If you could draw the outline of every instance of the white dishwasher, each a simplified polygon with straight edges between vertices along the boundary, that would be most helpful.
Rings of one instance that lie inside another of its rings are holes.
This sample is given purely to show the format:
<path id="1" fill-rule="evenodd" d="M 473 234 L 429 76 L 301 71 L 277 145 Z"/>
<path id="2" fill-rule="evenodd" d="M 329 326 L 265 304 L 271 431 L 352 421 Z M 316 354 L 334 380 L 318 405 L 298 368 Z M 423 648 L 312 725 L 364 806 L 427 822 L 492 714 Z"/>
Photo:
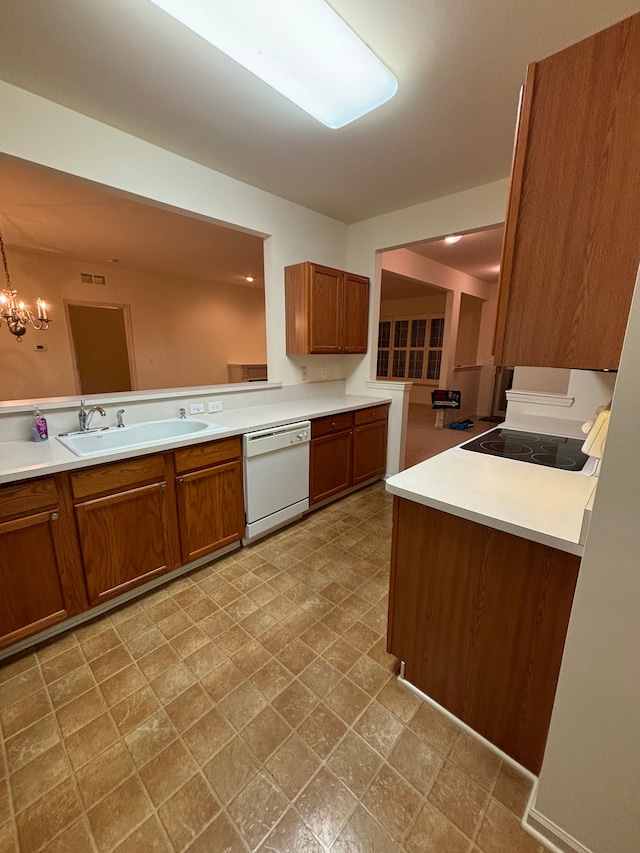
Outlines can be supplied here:
<path id="1" fill-rule="evenodd" d="M 309 445 L 311 429 L 310 421 L 304 421 L 245 434 L 243 438 L 244 483 L 246 522 L 246 534 L 242 542 L 246 544 L 302 515 L 309 507 Z"/>

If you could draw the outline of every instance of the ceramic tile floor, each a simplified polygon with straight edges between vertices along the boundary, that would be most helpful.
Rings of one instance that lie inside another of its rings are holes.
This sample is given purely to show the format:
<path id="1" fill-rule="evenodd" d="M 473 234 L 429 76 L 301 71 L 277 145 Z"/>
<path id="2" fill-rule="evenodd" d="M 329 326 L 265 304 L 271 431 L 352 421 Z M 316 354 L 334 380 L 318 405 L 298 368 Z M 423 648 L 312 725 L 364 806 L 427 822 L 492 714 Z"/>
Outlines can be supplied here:
<path id="1" fill-rule="evenodd" d="M 0 667 L 0 853 L 86 853 L 163 853 L 169 851 L 224 853 L 348 853 L 427 853 L 530 853 L 543 850 L 518 827 L 530 786 L 496 757 L 394 680 L 398 662 L 384 652 L 391 502 L 379 483 L 307 517 L 303 522 L 199 570 Z"/>

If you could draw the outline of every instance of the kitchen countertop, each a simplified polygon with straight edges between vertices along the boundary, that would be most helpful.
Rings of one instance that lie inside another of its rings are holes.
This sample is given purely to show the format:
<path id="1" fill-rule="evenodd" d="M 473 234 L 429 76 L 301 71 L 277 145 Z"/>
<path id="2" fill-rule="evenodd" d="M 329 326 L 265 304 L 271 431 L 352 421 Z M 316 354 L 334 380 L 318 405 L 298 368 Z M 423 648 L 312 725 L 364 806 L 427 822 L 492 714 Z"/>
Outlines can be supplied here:
<path id="1" fill-rule="evenodd" d="M 587 505 L 597 485 L 597 477 L 463 450 L 457 446 L 389 478 L 386 484 L 387 491 L 397 496 L 546 545 L 581 556 L 584 549 L 583 519 Z"/>
<path id="2" fill-rule="evenodd" d="M 202 435 L 197 434 L 150 445 L 79 457 L 66 448 L 51 434 L 48 441 L 39 443 L 26 440 L 0 443 L 0 483 L 7 483 L 44 475 L 160 452 L 184 446 L 202 443 L 288 423 L 331 415 L 392 402 L 389 398 L 344 395 L 315 398 L 225 411 L 207 415 L 197 415 L 198 420 L 204 420 L 223 426 L 224 430 Z"/>

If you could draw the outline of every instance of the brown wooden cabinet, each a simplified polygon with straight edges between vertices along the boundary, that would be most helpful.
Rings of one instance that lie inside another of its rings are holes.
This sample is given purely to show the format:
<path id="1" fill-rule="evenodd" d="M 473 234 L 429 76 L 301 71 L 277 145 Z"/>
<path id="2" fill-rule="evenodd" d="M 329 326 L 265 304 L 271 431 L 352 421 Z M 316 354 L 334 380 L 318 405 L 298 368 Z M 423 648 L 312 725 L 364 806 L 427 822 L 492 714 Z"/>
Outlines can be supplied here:
<path id="1" fill-rule="evenodd" d="M 285 267 L 286 330 L 288 354 L 311 354 L 366 353 L 368 337 L 369 285 L 368 278 L 308 262 Z"/>
<path id="2" fill-rule="evenodd" d="M 534 773 L 540 771 L 579 565 L 579 557 L 396 497 L 394 509 L 388 637 L 388 650 L 405 662 L 406 679 Z"/>
<path id="3" fill-rule="evenodd" d="M 383 474 L 386 468 L 386 452 L 388 404 L 312 420 L 310 452 L 310 505 L 337 495 L 351 487 Z"/>
<path id="4" fill-rule="evenodd" d="M 503 248 L 495 356 L 498 364 L 575 368 L 617 368 L 640 256 L 640 164 L 637 154 L 640 147 L 640 13 L 529 67 L 520 111 Z"/>
<path id="5" fill-rule="evenodd" d="M 357 484 L 384 473 L 386 468 L 387 431 L 388 405 L 356 411 L 354 415 L 353 472 L 353 485 Z"/>
<path id="6" fill-rule="evenodd" d="M 198 445 L 175 452 L 175 462 L 177 475 L 177 495 L 182 561 L 187 563 L 243 538 L 245 527 L 241 451 L 241 438 L 235 437 L 207 444 Z"/>
<path id="7" fill-rule="evenodd" d="M 244 535 L 244 516 L 241 437 L 233 437 L 162 453 L 157 453 L 0 487 L 0 648 L 28 637 L 238 540 Z"/>
<path id="8" fill-rule="evenodd" d="M 156 454 L 86 469 L 70 476 L 75 503 L 75 513 L 90 605 L 95 605 L 180 566 L 172 462 L 171 454 Z"/>
<path id="9" fill-rule="evenodd" d="M 340 493 L 350 487 L 352 482 L 353 416 L 352 411 L 334 416 L 312 420 L 310 450 L 310 505 Z"/>
<path id="10" fill-rule="evenodd" d="M 0 649 L 45 629 L 87 608 L 86 596 L 72 518 L 67 506 L 68 494 L 60 492 L 53 477 L 47 477 L 0 488 Z"/>

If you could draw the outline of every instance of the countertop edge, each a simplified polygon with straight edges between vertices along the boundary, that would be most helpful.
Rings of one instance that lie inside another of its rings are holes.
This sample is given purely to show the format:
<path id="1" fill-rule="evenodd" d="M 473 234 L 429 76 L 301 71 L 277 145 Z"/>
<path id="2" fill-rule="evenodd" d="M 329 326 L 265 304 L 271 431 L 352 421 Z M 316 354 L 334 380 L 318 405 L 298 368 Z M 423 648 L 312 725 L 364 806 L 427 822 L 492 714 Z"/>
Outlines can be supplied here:
<path id="1" fill-rule="evenodd" d="M 392 485 L 386 482 L 386 490 L 395 496 L 429 507 L 440 510 L 452 515 L 507 533 L 581 557 L 584 551 L 584 545 L 547 534 L 541 531 L 525 527 L 450 503 L 423 495 Z"/>

